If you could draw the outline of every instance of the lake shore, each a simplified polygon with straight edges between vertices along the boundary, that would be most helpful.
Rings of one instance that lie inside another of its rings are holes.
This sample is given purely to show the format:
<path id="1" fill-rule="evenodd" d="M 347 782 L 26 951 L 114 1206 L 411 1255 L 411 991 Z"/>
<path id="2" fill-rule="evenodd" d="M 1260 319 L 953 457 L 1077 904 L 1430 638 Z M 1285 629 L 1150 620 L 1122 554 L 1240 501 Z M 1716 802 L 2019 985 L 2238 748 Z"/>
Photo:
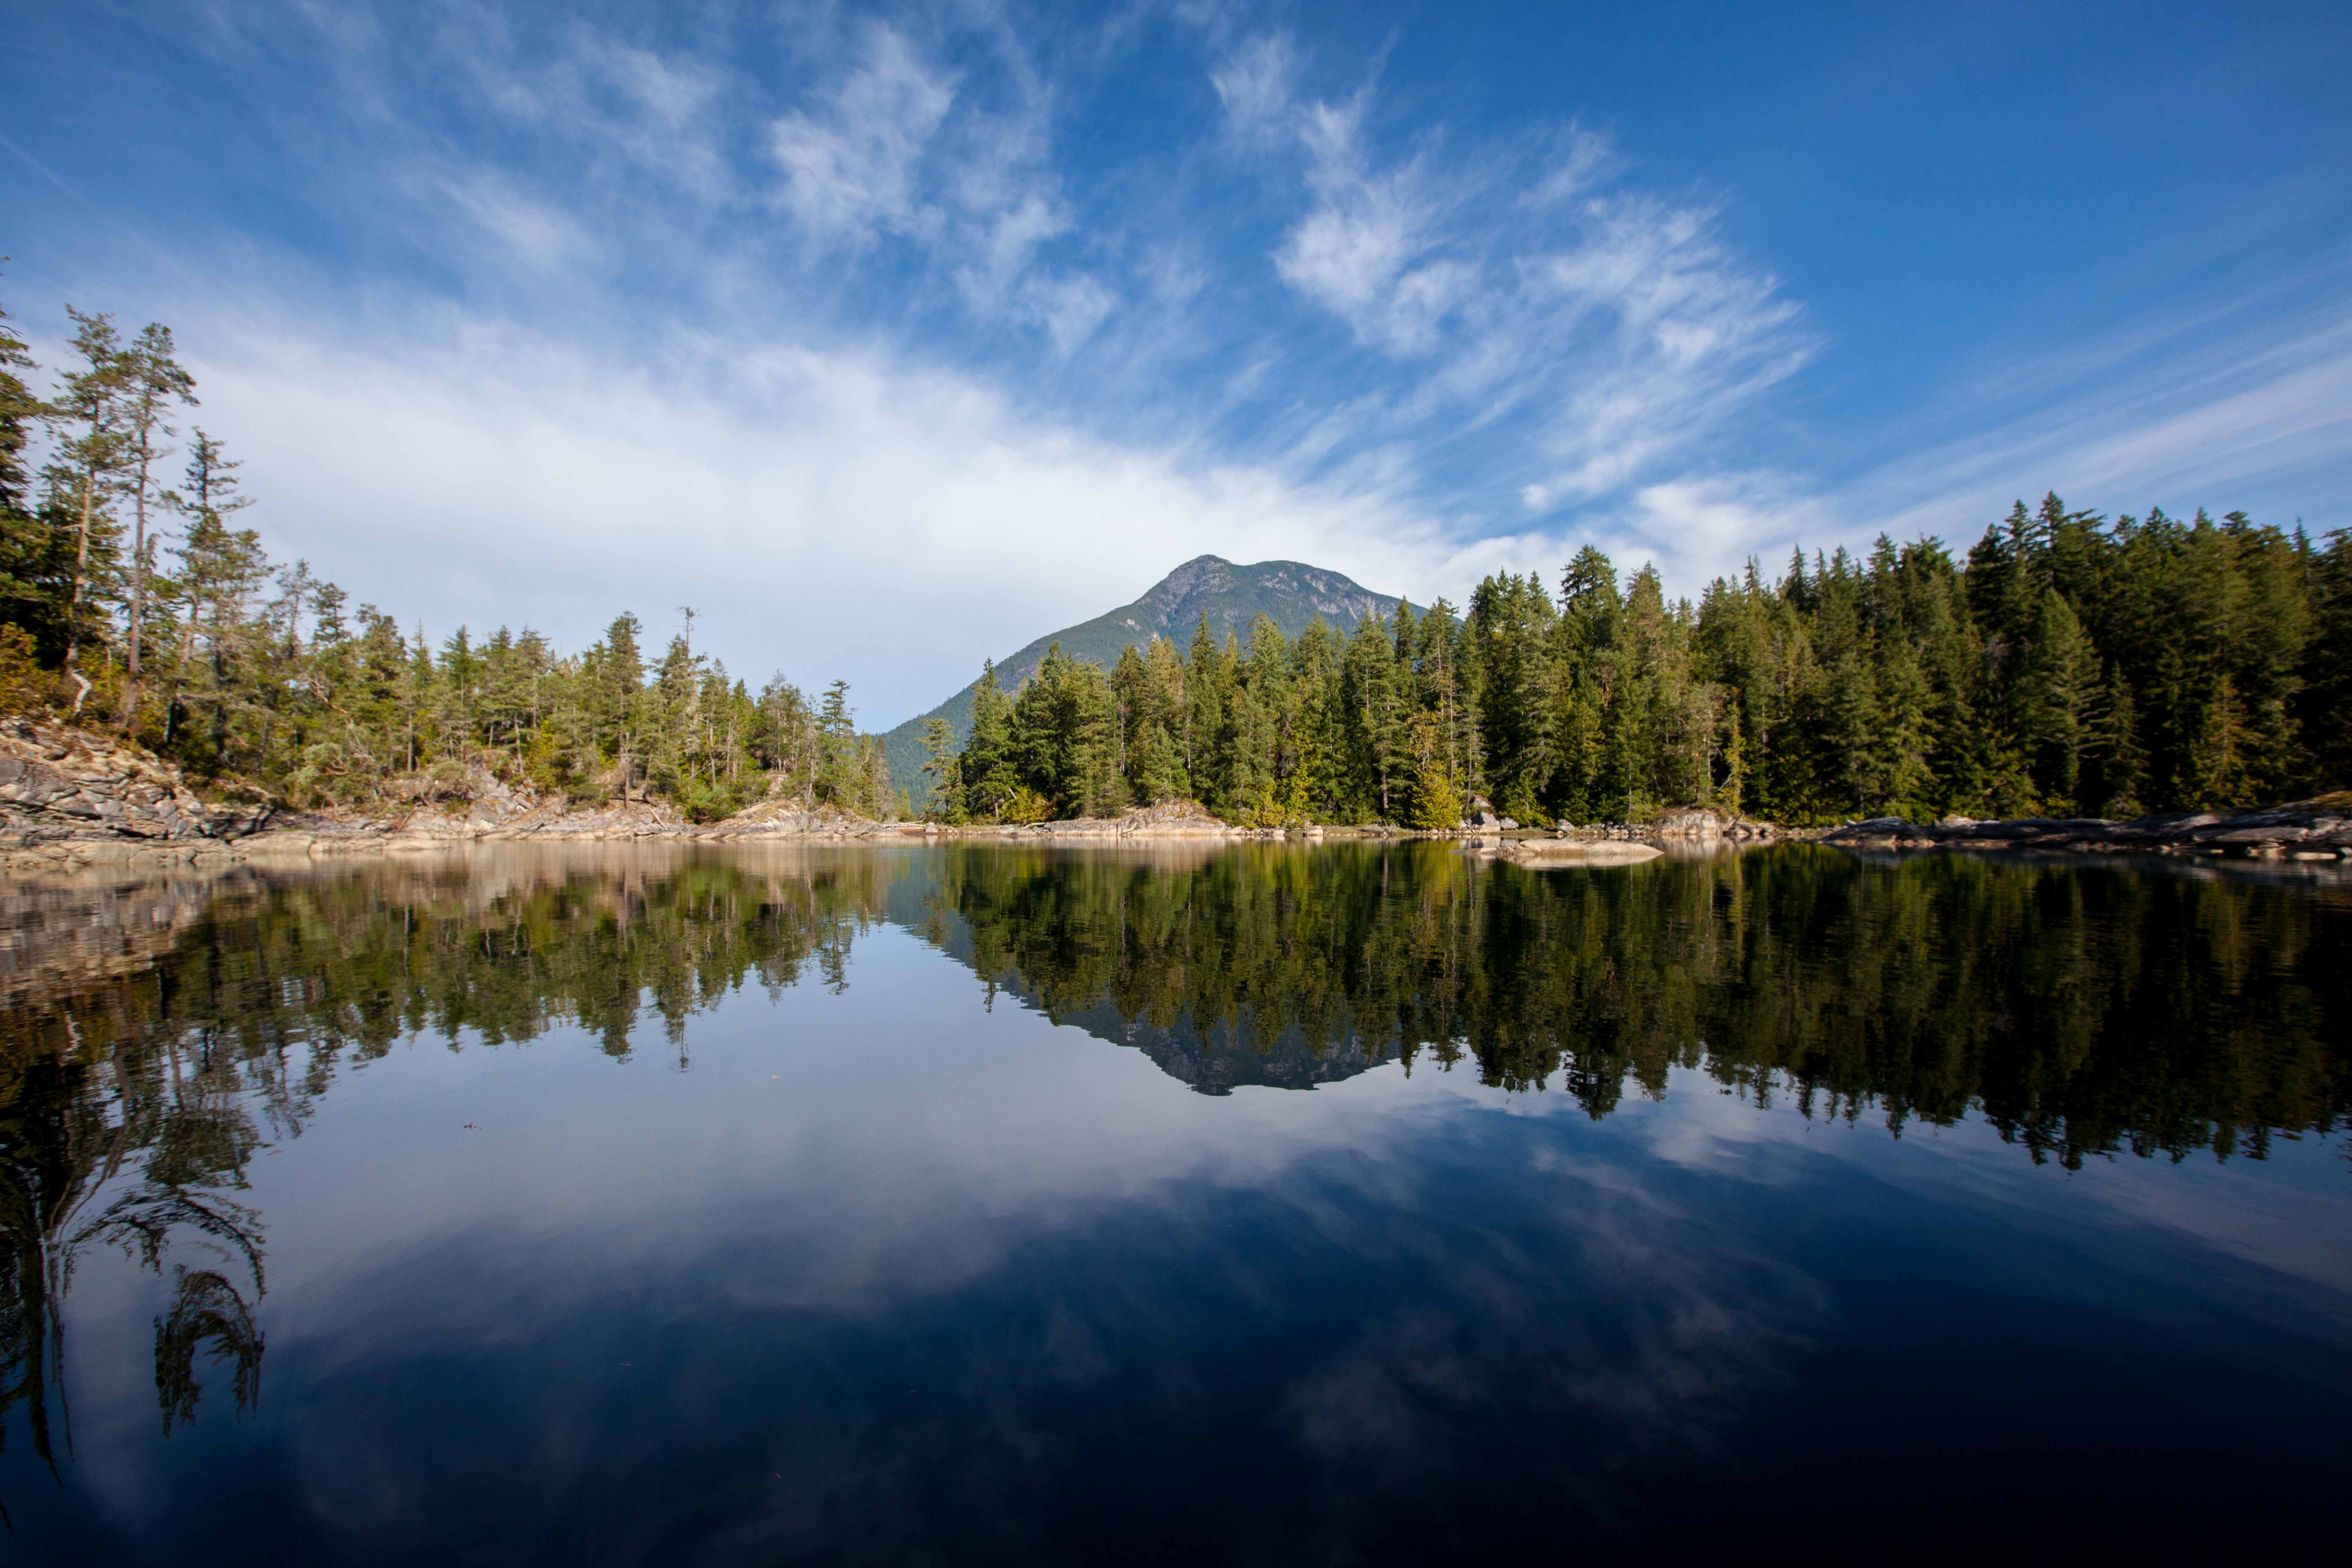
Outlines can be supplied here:
<path id="1" fill-rule="evenodd" d="M 2009 821 L 1870 819 L 1829 828 L 1793 829 L 1705 810 L 1680 811 L 1646 823 L 1527 828 L 1482 808 L 1456 829 L 1308 824 L 1256 828 L 1227 823 L 1189 801 L 1170 802 L 1109 817 L 1021 824 L 966 824 L 871 819 L 793 799 L 769 800 L 716 822 L 694 823 L 661 801 L 626 800 L 583 806 L 522 795 L 481 770 L 439 793 L 372 810 L 295 811 L 261 795 L 208 803 L 198 798 L 173 768 L 99 735 L 15 721 L 0 730 L 0 873 L 104 863 L 337 857 L 419 851 L 481 842 L 917 843 L 955 840 L 1080 845 L 1172 841 L 1453 839 L 1524 864 L 1604 863 L 1648 858 L 1652 850 L 1811 840 L 1853 849 L 2148 853 L 2316 860 L 2352 858 L 2352 791 L 2247 812 L 2180 813 L 2126 821 L 2036 818 Z"/>
<path id="2" fill-rule="evenodd" d="M 1845 825 L 1819 835 L 1820 841 L 1853 848 L 1908 850 L 1949 849 L 2090 853 L 2143 853 L 2315 860 L 2352 858 L 2352 790 L 2303 801 L 2244 811 L 2163 814 L 2126 821 L 2088 818 L 2038 818 L 1979 821 L 1958 817 L 1923 825 L 1898 818 L 1872 819 Z"/>

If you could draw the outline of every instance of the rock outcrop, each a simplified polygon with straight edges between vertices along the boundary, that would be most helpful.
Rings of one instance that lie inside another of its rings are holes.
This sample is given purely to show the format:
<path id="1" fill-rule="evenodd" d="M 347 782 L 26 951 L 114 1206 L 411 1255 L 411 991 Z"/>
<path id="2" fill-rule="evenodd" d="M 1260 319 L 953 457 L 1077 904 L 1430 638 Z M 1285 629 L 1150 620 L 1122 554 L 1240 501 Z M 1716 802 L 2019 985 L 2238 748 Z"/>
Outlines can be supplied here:
<path id="1" fill-rule="evenodd" d="M 1954 816 L 1934 824 L 1916 824 L 1901 818 L 1878 818 L 1848 824 L 1820 836 L 1822 842 L 1860 848 L 1950 848 L 2065 852 L 2145 852 L 2321 860 L 2352 858 L 2352 792 L 2340 792 L 2309 800 L 2239 813 L 2208 812 L 2159 815 L 2128 821 L 2032 818 L 1990 822 Z"/>
<path id="2" fill-rule="evenodd" d="M 191 792 L 176 769 L 139 749 L 88 731 L 0 719 L 0 867 L 27 869 L 91 861 L 231 853 L 243 859 L 435 849 L 484 841 L 709 841 L 919 842 L 946 837 L 1053 841 L 1207 840 L 1283 834 L 1234 828 L 1191 801 L 1166 802 L 1109 818 L 950 828 L 936 824 L 877 821 L 795 799 L 765 800 L 718 823 L 694 824 L 665 803 L 635 800 L 580 806 L 519 789 L 479 765 L 461 774 L 394 780 L 373 807 L 305 811 L 287 809 L 254 791 L 251 804 L 206 804 Z"/>
<path id="3" fill-rule="evenodd" d="M 1214 838 L 1245 836 L 1283 837 L 1283 829 L 1254 830 L 1234 828 L 1191 800 L 1175 800 L 1130 810 L 1117 817 L 1081 818 L 1022 825 L 982 825 L 955 830 L 960 836 L 995 838 L 1060 840 L 1090 840 L 1139 838 Z"/>
<path id="4" fill-rule="evenodd" d="M 1550 833 L 1554 838 L 1590 842 L 1706 843 L 1724 842 L 1759 842 L 1787 837 L 1787 832 L 1774 824 L 1738 816 L 1727 817 L 1713 810 L 1705 808 L 1672 812 L 1652 822 L 1597 824 L 1580 826 L 1566 823 L 1557 824 Z"/>
<path id="5" fill-rule="evenodd" d="M 186 788 L 177 771 L 138 748 L 79 730 L 13 718 L 0 721 L 0 851 L 13 858 L 50 858 L 78 849 L 84 858 L 134 847 L 194 851 L 248 837 L 267 825 L 275 809 L 265 798 L 249 804 L 206 805 Z"/>

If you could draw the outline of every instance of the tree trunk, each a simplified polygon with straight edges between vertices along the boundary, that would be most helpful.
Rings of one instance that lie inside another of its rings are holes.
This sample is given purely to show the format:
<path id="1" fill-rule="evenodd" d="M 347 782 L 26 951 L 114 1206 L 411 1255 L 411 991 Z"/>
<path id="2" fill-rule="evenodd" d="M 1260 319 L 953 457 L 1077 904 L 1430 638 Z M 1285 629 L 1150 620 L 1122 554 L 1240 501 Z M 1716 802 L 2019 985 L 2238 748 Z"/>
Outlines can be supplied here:
<path id="1" fill-rule="evenodd" d="M 74 669 L 79 648 L 80 629 L 79 612 L 84 596 L 90 530 L 94 509 L 95 469 L 85 472 L 79 522 L 75 572 L 68 606 L 66 647 L 63 661 L 64 668 L 69 671 Z M 86 679 L 74 705 L 78 715 L 89 688 Z"/>
<path id="2" fill-rule="evenodd" d="M 222 649 L 220 621 L 216 616 L 212 652 L 215 684 L 212 729 L 213 769 L 215 775 L 225 771 L 228 737 L 226 667 Z"/>
<path id="3" fill-rule="evenodd" d="M 164 746 L 169 746 L 176 731 L 176 720 L 181 705 L 181 693 L 184 689 L 199 616 L 199 605 L 192 595 L 186 619 L 181 629 L 180 647 L 165 710 Z"/>
<path id="4" fill-rule="evenodd" d="M 129 620 L 121 731 L 127 738 L 135 731 L 137 721 L 147 572 L 146 497 L 148 453 L 142 437 L 141 480 L 134 505 L 134 544 L 132 568 L 132 587 Z"/>

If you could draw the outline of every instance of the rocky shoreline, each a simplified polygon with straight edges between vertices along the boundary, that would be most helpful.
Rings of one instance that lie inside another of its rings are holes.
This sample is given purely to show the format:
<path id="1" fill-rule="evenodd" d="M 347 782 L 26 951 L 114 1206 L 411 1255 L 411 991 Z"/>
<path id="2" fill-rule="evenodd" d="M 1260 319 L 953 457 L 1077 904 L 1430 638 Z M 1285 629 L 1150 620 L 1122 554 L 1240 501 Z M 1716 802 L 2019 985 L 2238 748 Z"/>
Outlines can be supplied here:
<path id="1" fill-rule="evenodd" d="M 0 720 L 0 870 L 17 871 L 110 861 L 275 858 L 425 850 L 481 842 L 727 842 L 900 843 L 951 839 L 1058 844 L 1193 841 L 1442 838 L 1462 840 L 1472 852 L 1532 866 L 1621 863 L 1651 858 L 1671 848 L 1733 847 L 1806 838 L 1849 848 L 2149 852 L 2313 860 L 2352 858 L 2352 791 L 2253 812 L 2181 814 L 2122 822 L 2069 819 L 1918 824 L 1885 817 L 1821 830 L 1795 830 L 1706 810 L 1677 812 L 1654 822 L 1529 829 L 1495 815 L 1483 800 L 1459 828 L 1435 831 L 1381 826 L 1237 827 L 1189 801 L 1170 802 L 1108 818 L 958 826 L 922 822 L 876 821 L 794 800 L 768 800 L 717 823 L 694 824 L 661 802 L 621 801 L 585 809 L 529 797 L 478 768 L 460 784 L 376 812 L 296 812 L 261 796 L 206 804 L 189 790 L 175 770 L 140 751 L 80 730 Z"/>
<path id="2" fill-rule="evenodd" d="M 2147 853 L 2319 861 L 2352 858 L 2352 792 L 2339 792 L 2310 800 L 2248 811 L 2167 814 L 2126 821 L 2097 819 L 2022 819 L 1987 822 L 1955 817 L 1927 826 L 1892 817 L 1847 824 L 1819 835 L 1820 841 L 1853 848 L 2008 850 L 2076 853 Z"/>
<path id="3" fill-rule="evenodd" d="M 479 768 L 456 785 L 376 811 L 299 812 L 264 798 L 207 805 L 188 789 L 177 772 L 138 749 L 82 730 L 0 719 L 0 870 L 19 871 L 108 862 L 270 858 L 426 850 L 481 842 L 604 842 L 617 841 L 877 843 L 955 837 L 1056 842 L 1283 837 L 1286 832 L 1234 827 L 1191 802 L 1173 802 L 1106 819 L 949 827 L 934 823 L 873 820 L 795 800 L 767 800 L 717 823 L 695 824 L 662 802 L 623 801 L 585 808 L 530 797 Z"/>

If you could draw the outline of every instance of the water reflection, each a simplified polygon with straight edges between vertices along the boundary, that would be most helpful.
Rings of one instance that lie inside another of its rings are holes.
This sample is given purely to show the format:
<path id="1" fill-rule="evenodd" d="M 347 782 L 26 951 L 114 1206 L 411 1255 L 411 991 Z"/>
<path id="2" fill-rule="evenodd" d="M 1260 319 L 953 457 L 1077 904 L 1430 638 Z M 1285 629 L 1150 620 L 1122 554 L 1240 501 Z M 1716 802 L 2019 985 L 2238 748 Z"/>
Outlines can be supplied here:
<path id="1" fill-rule="evenodd" d="M 1801 847 L 1607 871 L 1534 872 L 1416 846 L 1402 850 L 1232 853 L 1181 872 L 1090 860 L 968 853 L 944 869 L 940 898 L 967 933 L 957 954 L 1066 1022 L 1106 1016 L 1174 1074 L 1212 1091 L 1235 1081 L 1311 1083 L 1391 1058 L 1474 1068 L 1482 1083 L 1514 1090 L 1565 1089 L 1599 1118 L 1630 1093 L 1662 1094 L 1671 1068 L 1697 1068 L 1762 1103 L 1786 1093 L 1809 1113 L 1949 1124 L 1976 1109 L 2033 1156 L 2075 1166 L 2089 1153 L 2261 1152 L 2275 1131 L 2332 1128 L 2347 1109 L 2346 936 L 2352 890 L 2340 883 L 2286 886 L 2147 871 L 1937 857 L 1876 868 L 1833 850 Z"/>
<path id="2" fill-rule="evenodd" d="M 2332 1130 L 2352 1107 L 2345 887 L 1943 857 L 1879 866 L 1813 847 L 1595 872 L 1532 872 L 1423 845 L 1073 854 L 968 846 L 884 854 L 789 848 L 523 850 L 144 880 L 100 876 L 0 889 L 1 1418 L 50 1462 L 68 1442 L 61 1310 L 79 1258 L 109 1247 L 169 1284 L 153 1328 L 155 1391 L 165 1431 L 194 1419 L 207 1380 L 240 1415 L 260 1399 L 267 1226 L 247 1195 L 257 1150 L 299 1137 L 340 1079 L 420 1036 L 471 1051 L 574 1029 L 614 1060 L 692 1069 L 692 1020 L 751 988 L 848 987 L 855 944 L 887 924 L 964 964 L 983 1005 L 1024 1005 L 1129 1047 L 1204 1094 L 1334 1083 L 1396 1061 L 1423 1095 L 1470 1082 L 1518 1096 L 1563 1095 L 1596 1121 L 1696 1072 L 1748 1102 L 1906 1131 L 1980 1118 L 2026 1158 L 2071 1169 L 2102 1154 L 2264 1158 L 2273 1138 Z M 1496 1388 L 1517 1382 L 1618 1413 L 1780 1385 L 1819 1292 L 1802 1270 L 1714 1226 L 1672 1260 L 1644 1227 L 1682 1224 L 1660 1209 L 1628 1226 L 1592 1220 L 1616 1175 L 1599 1163 L 1556 1173 L 1580 1197 L 1574 1226 L 1520 1189 L 1524 1175 L 1465 1163 L 1450 1179 L 1496 1217 L 1495 1244 L 1464 1253 L 1396 1191 L 1323 1196 L 1359 1258 L 1445 1258 L 1444 1290 L 1360 1324 L 1351 1344 L 1302 1355 L 1273 1420 L 1298 1447 L 1398 1486 Z M 1192 1215 L 1190 1228 L 1128 1251 L 1139 1277 L 1105 1282 L 1074 1260 L 1022 1359 L 974 1349 L 964 1373 L 1008 1410 L 1172 1371 L 1192 1312 L 1266 1321 L 1257 1285 L 1199 1273 L 1218 1222 Z M 742 1301 L 788 1271 L 755 1250 L 687 1299 Z M 877 1383 L 794 1416 L 814 1432 L 890 1397 Z M 832 1483 L 910 1469 L 850 1446 Z M 1336 1273 L 1288 1283 L 1341 1302 L 1350 1280 Z M 1370 1300 L 1391 1264 L 1363 1263 L 1355 1286 Z M 654 1363 L 659 1345 L 643 1338 L 612 1361 Z M 1146 1386 L 1135 1398 L 1172 1411 L 1179 1394 Z M 889 1361 L 860 1341 L 841 1366 Z M 968 1436 L 938 1429 L 934 1466 Z M 477 1258 L 457 1277 L 496 1276 Z"/>

